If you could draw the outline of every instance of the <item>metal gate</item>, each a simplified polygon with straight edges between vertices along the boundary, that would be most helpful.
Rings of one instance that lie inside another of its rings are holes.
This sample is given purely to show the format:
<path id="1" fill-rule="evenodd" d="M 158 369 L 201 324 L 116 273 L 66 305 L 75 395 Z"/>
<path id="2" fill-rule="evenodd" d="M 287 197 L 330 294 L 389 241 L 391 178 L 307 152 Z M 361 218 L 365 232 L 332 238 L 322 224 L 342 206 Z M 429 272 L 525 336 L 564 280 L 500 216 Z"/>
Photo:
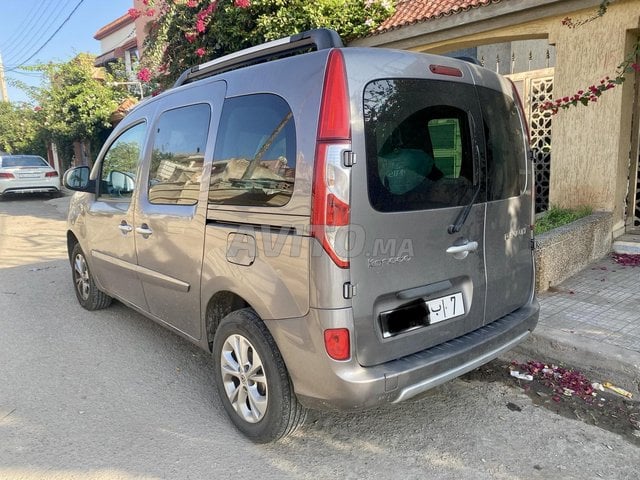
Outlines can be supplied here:
<path id="1" fill-rule="evenodd" d="M 628 195 L 626 205 L 626 233 L 636 234 L 640 235 L 640 74 L 636 73 L 634 77 L 634 94 L 632 124 L 632 134 L 630 146 L 629 178 L 628 189 Z M 637 57 L 635 61 L 640 61 Z"/>

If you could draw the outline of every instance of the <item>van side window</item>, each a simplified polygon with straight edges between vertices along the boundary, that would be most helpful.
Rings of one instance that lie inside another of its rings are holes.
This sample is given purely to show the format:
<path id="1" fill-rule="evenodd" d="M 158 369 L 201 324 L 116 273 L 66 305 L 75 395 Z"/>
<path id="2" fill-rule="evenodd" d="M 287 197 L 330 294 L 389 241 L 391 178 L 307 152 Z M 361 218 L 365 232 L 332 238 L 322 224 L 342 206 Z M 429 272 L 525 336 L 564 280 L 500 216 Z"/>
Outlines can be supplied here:
<path id="1" fill-rule="evenodd" d="M 473 195 L 474 165 L 469 115 L 466 110 L 455 105 L 477 104 L 473 86 L 455 85 L 455 96 L 451 91 L 451 83 L 428 80 L 399 79 L 375 81 L 366 86 L 364 94 L 365 126 L 369 196 L 371 205 L 378 211 L 389 212 L 443 208 L 463 205 L 469 202 Z M 456 104 L 447 104 L 454 97 Z"/>
<path id="2" fill-rule="evenodd" d="M 137 171 L 146 130 L 146 123 L 139 123 L 124 132 L 111 144 L 102 161 L 98 196 L 99 200 L 114 200 L 130 202 L 136 183 Z"/>
<path id="3" fill-rule="evenodd" d="M 198 202 L 205 150 L 208 135 L 211 112 L 209 104 L 197 104 L 166 111 L 159 118 L 156 129 L 149 174 L 148 193 L 149 202 L 153 204 L 169 204 L 194 205 Z"/>
<path id="4" fill-rule="evenodd" d="M 485 134 L 487 145 L 487 190 L 488 200 L 499 200 L 520 195 L 526 183 L 526 153 L 525 140 L 519 112 L 514 100 L 497 91 L 484 87 L 478 87 L 478 92 L 481 104 Z"/>
<path id="5" fill-rule="evenodd" d="M 281 97 L 270 94 L 258 94 L 228 99 L 224 103 L 214 154 L 209 193 L 209 203 L 220 205 L 271 206 L 279 207 L 287 204 L 293 192 L 296 162 L 296 148 L 295 129 L 293 115 L 288 105 Z"/>

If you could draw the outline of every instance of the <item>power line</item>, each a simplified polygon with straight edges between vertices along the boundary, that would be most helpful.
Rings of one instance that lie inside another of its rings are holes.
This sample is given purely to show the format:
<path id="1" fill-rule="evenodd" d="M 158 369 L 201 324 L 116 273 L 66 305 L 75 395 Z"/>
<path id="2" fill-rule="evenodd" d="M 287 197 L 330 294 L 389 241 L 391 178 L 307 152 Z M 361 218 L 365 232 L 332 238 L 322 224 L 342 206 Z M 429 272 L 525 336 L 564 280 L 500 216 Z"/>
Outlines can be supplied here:
<path id="1" fill-rule="evenodd" d="M 42 22 L 38 22 L 33 28 L 26 41 L 22 41 L 20 45 L 15 48 L 7 61 L 10 66 L 18 64 L 21 60 L 27 56 L 38 46 L 45 36 L 49 34 L 58 23 L 65 13 L 69 11 L 69 4 L 74 0 L 67 0 L 63 7 L 58 8 L 59 4 L 56 5 L 56 9 L 47 16 Z"/>
<path id="2" fill-rule="evenodd" d="M 50 27 L 56 11 L 58 11 L 58 18 L 62 9 L 58 8 L 62 0 L 58 0 L 58 2 L 48 2 L 38 15 L 31 15 L 22 31 L 22 35 L 14 40 L 10 38 L 9 47 L 3 49 L 5 56 L 5 63 L 9 64 L 16 63 L 14 60 L 18 60 L 24 50 L 28 50 L 33 42 L 37 42 L 43 37 L 43 30 Z M 49 25 L 46 24 L 49 19 Z"/>
<path id="3" fill-rule="evenodd" d="M 44 43 L 29 57 L 25 60 L 19 64 L 6 71 L 14 71 L 18 68 L 24 65 L 37 55 L 55 36 L 63 27 L 70 19 L 80 6 L 86 0 L 80 0 L 71 12 L 62 23 Z"/>
<path id="4" fill-rule="evenodd" d="M 26 33 L 30 24 L 37 16 L 36 14 L 40 5 L 36 3 L 28 14 L 24 16 L 22 20 L 9 36 L 7 41 L 9 44 L 9 48 L 4 48 L 4 46 L 0 44 L 0 50 L 7 52 L 12 50 L 11 49 L 15 43 L 10 41 L 15 37 L 20 38 L 20 35 L 26 36 Z M 40 16 L 44 16 L 44 12 L 41 12 Z"/>
<path id="5" fill-rule="evenodd" d="M 44 74 L 37 72 L 33 72 L 21 70 L 11 70 L 14 75 L 16 74 L 35 78 L 44 76 L 42 75 Z"/>

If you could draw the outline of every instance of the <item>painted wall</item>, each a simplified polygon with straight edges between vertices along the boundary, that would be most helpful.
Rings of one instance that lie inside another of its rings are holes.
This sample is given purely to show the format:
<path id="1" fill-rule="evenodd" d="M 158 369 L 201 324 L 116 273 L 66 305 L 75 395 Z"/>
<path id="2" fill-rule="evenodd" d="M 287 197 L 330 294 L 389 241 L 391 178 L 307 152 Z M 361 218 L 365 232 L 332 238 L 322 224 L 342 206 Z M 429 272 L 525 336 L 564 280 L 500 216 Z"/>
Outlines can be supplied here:
<path id="1" fill-rule="evenodd" d="M 624 225 L 624 207 L 627 194 L 632 130 L 632 114 L 634 106 L 634 76 L 629 75 L 627 81 L 621 86 L 605 92 L 596 104 L 562 111 L 554 117 L 552 144 L 553 159 L 551 167 L 550 203 L 564 207 L 591 206 L 597 210 L 613 211 L 613 232 L 620 232 Z M 574 29 L 567 28 L 559 23 L 550 23 L 549 41 L 556 45 L 557 57 L 554 84 L 554 98 L 574 95 L 579 89 L 585 89 L 609 75 L 613 76 L 616 68 L 629 53 L 638 36 L 640 24 L 640 0 L 620 0 L 610 5 L 609 10 L 603 17 Z M 594 11 L 590 9 L 572 15 L 576 19 L 587 17 Z"/>
<path id="2" fill-rule="evenodd" d="M 116 48 L 121 46 L 130 40 L 135 38 L 136 34 L 135 24 L 131 23 L 120 29 L 114 32 L 100 40 L 101 50 L 102 53 L 108 52 Z"/>

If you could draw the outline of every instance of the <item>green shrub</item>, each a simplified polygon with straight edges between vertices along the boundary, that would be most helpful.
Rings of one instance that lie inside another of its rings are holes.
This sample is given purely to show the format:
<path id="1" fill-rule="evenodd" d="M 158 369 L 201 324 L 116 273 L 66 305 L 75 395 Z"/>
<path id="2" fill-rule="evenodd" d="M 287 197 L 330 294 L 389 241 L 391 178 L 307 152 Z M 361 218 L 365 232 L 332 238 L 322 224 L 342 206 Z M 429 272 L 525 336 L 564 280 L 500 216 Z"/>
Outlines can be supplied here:
<path id="1" fill-rule="evenodd" d="M 576 209 L 565 209 L 553 206 L 536 221 L 534 233 L 540 234 L 567 224 L 589 215 L 593 212 L 592 208 L 587 206 Z"/>

